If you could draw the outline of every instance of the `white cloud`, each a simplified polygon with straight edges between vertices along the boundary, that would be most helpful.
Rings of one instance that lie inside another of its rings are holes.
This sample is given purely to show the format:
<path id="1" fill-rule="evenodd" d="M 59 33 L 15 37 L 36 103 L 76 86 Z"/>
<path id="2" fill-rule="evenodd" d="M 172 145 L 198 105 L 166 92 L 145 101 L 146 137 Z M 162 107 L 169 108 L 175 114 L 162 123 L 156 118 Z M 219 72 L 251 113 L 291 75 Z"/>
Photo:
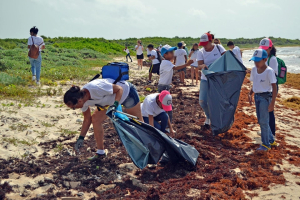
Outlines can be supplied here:
<path id="1" fill-rule="evenodd" d="M 197 16 L 203 18 L 207 18 L 207 16 L 205 12 L 201 10 L 193 8 L 189 10 L 191 11 L 189 13 L 194 16 Z"/>

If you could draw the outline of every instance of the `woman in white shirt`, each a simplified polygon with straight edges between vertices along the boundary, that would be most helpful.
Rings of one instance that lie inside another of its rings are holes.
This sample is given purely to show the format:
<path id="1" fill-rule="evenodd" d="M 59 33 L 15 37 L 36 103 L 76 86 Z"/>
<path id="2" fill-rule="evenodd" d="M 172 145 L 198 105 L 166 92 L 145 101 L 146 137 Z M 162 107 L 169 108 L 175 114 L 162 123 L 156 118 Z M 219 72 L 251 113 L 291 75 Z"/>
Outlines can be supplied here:
<path id="1" fill-rule="evenodd" d="M 207 33 L 206 33 L 201 36 L 199 46 L 203 46 L 204 47 L 198 51 L 197 58 L 198 65 L 201 71 L 203 68 L 208 69 L 209 65 L 210 65 L 216 60 L 222 56 L 226 51 L 222 45 L 217 44 L 213 44 L 212 41 L 213 40 L 212 36 L 209 32 Z M 200 89 L 199 96 L 199 101 L 200 105 L 204 111 L 206 116 L 205 124 L 206 128 L 210 126 L 210 118 L 209 114 L 207 96 L 208 88 L 208 84 L 207 79 L 203 73 L 201 75 Z"/>
<path id="2" fill-rule="evenodd" d="M 36 81 L 36 85 L 40 85 L 40 79 L 41 67 L 42 59 L 41 52 L 44 48 L 45 50 L 45 46 L 43 38 L 37 35 L 38 31 L 38 28 L 34 26 L 34 27 L 30 29 L 30 35 L 31 35 L 28 39 L 28 49 L 30 49 L 30 46 L 34 44 L 35 45 L 39 46 L 39 55 L 37 59 L 31 58 L 29 56 L 29 60 L 31 65 L 32 77 L 32 81 Z"/>
<path id="3" fill-rule="evenodd" d="M 196 85 L 198 85 L 198 75 L 199 77 L 198 68 L 198 63 L 196 62 L 197 56 L 199 50 L 198 45 L 196 42 L 193 46 L 194 47 L 190 50 L 189 57 L 191 59 L 194 61 L 191 65 L 191 71 L 192 85 L 194 85 L 194 76 L 196 79 Z"/>
<path id="4" fill-rule="evenodd" d="M 138 70 L 141 68 L 142 70 L 143 61 L 144 57 L 143 52 L 144 48 L 140 39 L 139 41 L 138 39 L 137 44 L 135 47 L 136 53 L 137 51 L 136 55 L 137 53 Z"/>
<path id="5" fill-rule="evenodd" d="M 64 103 L 70 108 L 75 110 L 76 109 L 81 108 L 83 113 L 84 119 L 82 126 L 80 135 L 75 145 L 75 150 L 78 151 L 83 145 L 84 138 L 91 124 L 93 124 L 94 134 L 97 146 L 97 150 L 96 154 L 92 157 L 88 158 L 88 160 L 95 160 L 107 156 L 107 151 L 104 147 L 104 132 L 102 124 L 106 118 L 106 106 L 114 106 L 116 109 L 119 105 L 123 105 L 128 113 L 138 117 L 140 121 L 144 121 L 141 113 L 140 102 L 139 96 L 135 87 L 135 86 L 128 82 L 124 81 L 120 81 L 115 84 L 113 79 L 97 79 L 85 84 L 81 90 L 79 86 L 73 86 L 65 93 L 64 98 Z M 97 104 L 97 109 L 91 114 L 90 106 L 96 106 Z"/>

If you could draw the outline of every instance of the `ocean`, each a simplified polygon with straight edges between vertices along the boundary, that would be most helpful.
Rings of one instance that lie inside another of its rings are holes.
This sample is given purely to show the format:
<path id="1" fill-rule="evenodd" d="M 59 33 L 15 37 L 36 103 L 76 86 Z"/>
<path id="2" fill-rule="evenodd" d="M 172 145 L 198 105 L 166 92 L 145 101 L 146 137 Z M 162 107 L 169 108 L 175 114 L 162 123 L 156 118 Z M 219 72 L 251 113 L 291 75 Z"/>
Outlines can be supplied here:
<path id="1" fill-rule="evenodd" d="M 278 48 L 277 49 L 277 57 L 281 58 L 285 63 L 287 67 L 289 73 L 300 73 L 300 47 L 280 47 Z M 248 68 L 252 68 L 254 64 L 253 65 L 253 61 L 249 62 L 249 60 L 252 56 L 254 52 L 254 50 L 244 50 L 243 53 L 243 59 L 244 65 Z"/>

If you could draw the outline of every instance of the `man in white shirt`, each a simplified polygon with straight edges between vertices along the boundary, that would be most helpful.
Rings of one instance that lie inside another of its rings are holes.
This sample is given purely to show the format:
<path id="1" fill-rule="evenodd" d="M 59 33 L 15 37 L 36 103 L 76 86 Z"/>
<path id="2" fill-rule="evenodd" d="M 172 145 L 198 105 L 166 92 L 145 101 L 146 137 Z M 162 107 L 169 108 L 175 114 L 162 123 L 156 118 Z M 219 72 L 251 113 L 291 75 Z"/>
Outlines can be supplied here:
<path id="1" fill-rule="evenodd" d="M 234 54 L 237 59 L 243 64 L 242 57 L 242 52 L 241 52 L 239 47 L 234 45 L 235 44 L 231 41 L 230 41 L 227 43 L 228 49 L 229 47 Z"/>
<path id="2" fill-rule="evenodd" d="M 152 64 L 149 70 L 149 78 L 148 83 L 151 83 L 152 82 L 151 78 L 152 80 L 152 73 L 157 73 L 155 74 L 159 75 L 160 67 L 160 61 L 158 55 L 158 53 L 155 49 L 154 51 L 154 46 L 151 44 L 150 43 L 147 47 L 148 51 L 149 49 L 150 56 L 149 54 L 149 59 L 152 60 Z"/>
<path id="3" fill-rule="evenodd" d="M 132 63 L 132 58 L 131 58 L 129 49 L 125 46 L 124 52 L 125 50 L 126 54 L 126 62 L 128 62 L 128 57 L 129 57 Z"/>
<path id="4" fill-rule="evenodd" d="M 183 49 L 183 45 L 181 42 L 177 44 L 178 48 L 179 49 L 175 50 L 174 55 L 174 62 L 175 66 L 179 66 L 184 65 L 187 61 L 187 54 L 185 50 Z M 184 68 L 179 70 L 178 70 L 180 77 L 180 82 L 183 83 L 184 83 L 184 79 L 186 71 L 186 68 Z"/>

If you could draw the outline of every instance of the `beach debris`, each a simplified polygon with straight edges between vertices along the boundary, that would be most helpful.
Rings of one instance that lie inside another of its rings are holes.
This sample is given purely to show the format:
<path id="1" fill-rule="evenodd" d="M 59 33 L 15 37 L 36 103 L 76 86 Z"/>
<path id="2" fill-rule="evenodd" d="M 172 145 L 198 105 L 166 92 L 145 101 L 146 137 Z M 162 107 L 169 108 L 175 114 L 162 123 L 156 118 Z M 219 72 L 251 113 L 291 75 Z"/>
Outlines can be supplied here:
<path id="1" fill-rule="evenodd" d="M 108 185 L 102 184 L 94 190 L 97 192 L 95 193 L 100 194 L 108 190 L 115 188 L 116 184 L 110 184 Z"/>

